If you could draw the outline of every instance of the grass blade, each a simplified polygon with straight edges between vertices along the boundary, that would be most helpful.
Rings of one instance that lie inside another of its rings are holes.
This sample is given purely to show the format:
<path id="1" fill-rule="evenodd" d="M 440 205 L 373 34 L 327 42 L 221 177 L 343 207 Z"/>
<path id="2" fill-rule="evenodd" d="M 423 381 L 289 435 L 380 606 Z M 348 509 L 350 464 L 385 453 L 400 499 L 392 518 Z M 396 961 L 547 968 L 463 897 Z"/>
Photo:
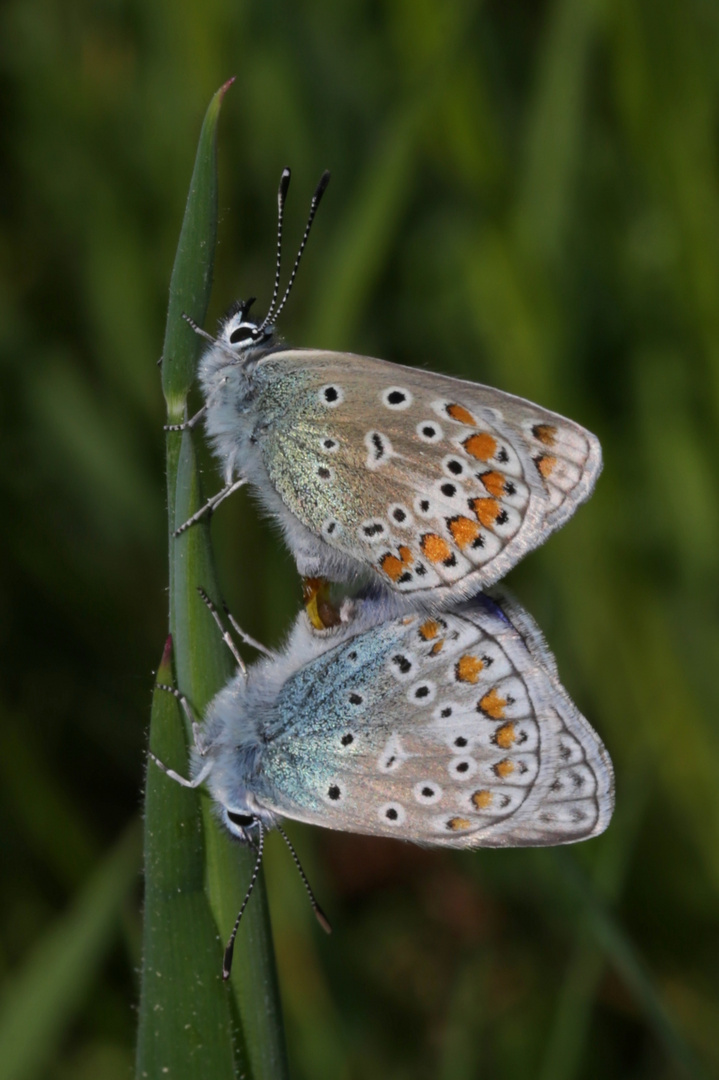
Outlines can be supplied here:
<path id="1" fill-rule="evenodd" d="M 219 985 L 223 947 L 250 875 L 253 855 L 220 832 L 206 795 L 177 788 L 168 778 L 151 770 L 148 775 L 146 826 L 146 865 L 148 898 L 137 1076 L 153 1075 L 161 1053 L 173 1054 L 175 1077 L 243 1075 L 265 1080 L 286 1076 L 287 1067 L 265 891 L 260 880 L 238 937 L 230 987 Z M 201 585 L 217 602 L 219 598 L 207 521 L 200 523 L 176 539 L 173 530 L 199 508 L 203 500 L 191 432 L 167 434 L 170 588 L 170 623 L 176 679 L 172 678 L 167 654 L 162 679 L 175 683 L 190 701 L 198 716 L 233 672 L 231 659 L 196 589 Z M 186 399 L 195 371 L 199 340 L 182 318 L 183 312 L 202 324 L 209 300 L 217 225 L 216 131 L 220 105 L 229 82 L 214 96 L 203 123 L 172 279 L 163 357 L 163 388 L 171 424 L 186 416 Z M 181 739 L 175 702 L 155 702 L 150 743 L 159 758 L 186 774 L 189 731 Z M 172 963 L 173 979 L 155 979 L 153 965 Z M 192 1029 L 182 1035 L 178 1027 L 192 1018 Z M 185 1053 L 175 1050 L 177 1038 L 184 1040 Z M 207 1054 L 212 1044 L 212 1065 Z"/>

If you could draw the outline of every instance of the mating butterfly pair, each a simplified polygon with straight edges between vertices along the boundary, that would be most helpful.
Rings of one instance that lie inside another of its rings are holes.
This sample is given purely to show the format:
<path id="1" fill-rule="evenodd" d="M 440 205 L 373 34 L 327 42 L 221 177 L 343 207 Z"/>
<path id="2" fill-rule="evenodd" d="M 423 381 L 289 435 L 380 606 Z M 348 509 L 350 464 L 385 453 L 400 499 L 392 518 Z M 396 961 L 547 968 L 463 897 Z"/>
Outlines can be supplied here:
<path id="1" fill-rule="evenodd" d="M 272 301 L 264 321 L 252 321 L 249 302 L 237 304 L 222 322 L 216 339 L 191 325 L 211 342 L 198 367 L 206 405 L 183 428 L 201 419 L 223 469 L 225 487 L 197 514 L 178 528 L 178 534 L 247 482 L 279 525 L 305 579 L 369 583 L 362 600 L 349 601 L 330 619 L 321 616 L 316 586 L 284 649 L 238 674 L 212 702 L 195 747 L 192 786 L 206 781 L 229 830 L 244 840 L 287 817 L 341 829 L 453 846 L 503 846 L 565 843 L 595 835 L 605 829 L 613 808 L 612 765 L 597 735 L 575 708 L 558 680 L 555 663 L 533 621 L 513 600 L 481 594 L 564 522 L 591 493 L 602 465 L 598 440 L 578 424 L 509 394 L 470 382 L 348 353 L 285 348 L 275 335 L 275 322 L 287 299 L 328 177 L 325 173 L 318 187 L 288 286 L 279 304 L 279 252 Z M 290 171 L 284 170 L 278 196 L 280 238 Z"/>

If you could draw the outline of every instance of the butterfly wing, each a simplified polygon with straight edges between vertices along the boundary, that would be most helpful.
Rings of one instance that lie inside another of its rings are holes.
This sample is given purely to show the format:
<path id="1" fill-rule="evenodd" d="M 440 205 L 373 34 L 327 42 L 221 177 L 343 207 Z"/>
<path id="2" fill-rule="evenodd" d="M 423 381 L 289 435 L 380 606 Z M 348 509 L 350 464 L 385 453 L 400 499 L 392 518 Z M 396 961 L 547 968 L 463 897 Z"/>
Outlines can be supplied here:
<path id="1" fill-rule="evenodd" d="M 538 846 L 572 842 L 596 835 L 605 829 L 613 809 L 613 777 L 610 759 L 595 732 L 574 706 L 556 677 L 554 662 L 530 617 L 517 605 L 502 607 L 481 595 L 457 613 L 428 617 L 417 614 L 383 623 L 331 649 L 287 679 L 276 701 L 270 726 L 265 733 L 262 763 L 252 787 L 261 805 L 281 815 L 345 831 L 387 835 L 428 844 L 458 846 Z"/>
<path id="2" fill-rule="evenodd" d="M 497 581 L 527 552 L 536 547 L 590 495 L 602 464 L 598 440 L 581 426 L 519 398 L 477 384 L 350 354 L 298 350 L 272 354 L 257 369 L 262 384 L 257 407 L 264 420 L 256 438 L 272 486 L 296 519 L 331 548 L 376 573 L 382 582 L 395 590 L 439 599 L 472 593 Z"/>

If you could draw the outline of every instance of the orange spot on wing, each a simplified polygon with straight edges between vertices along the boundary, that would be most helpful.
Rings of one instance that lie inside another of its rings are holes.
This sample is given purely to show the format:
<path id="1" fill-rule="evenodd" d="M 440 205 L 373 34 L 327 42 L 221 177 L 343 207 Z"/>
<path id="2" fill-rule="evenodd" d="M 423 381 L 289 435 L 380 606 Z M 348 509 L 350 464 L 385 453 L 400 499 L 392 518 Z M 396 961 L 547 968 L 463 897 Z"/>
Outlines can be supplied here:
<path id="1" fill-rule="evenodd" d="M 503 718 L 504 714 L 504 710 L 507 703 L 506 700 L 501 698 L 497 692 L 496 688 L 492 688 L 479 702 L 479 709 L 492 719 L 498 720 Z"/>
<path id="2" fill-rule="evenodd" d="M 541 475 L 547 480 L 557 464 L 557 458 L 552 455 L 543 455 L 535 459 L 535 463 Z"/>
<path id="3" fill-rule="evenodd" d="M 551 447 L 555 446 L 557 430 L 554 426 L 546 424 L 537 424 L 532 429 L 534 436 L 546 446 Z"/>
<path id="4" fill-rule="evenodd" d="M 479 526 L 471 519 L 463 516 L 459 516 L 449 520 L 448 525 L 457 546 L 461 549 L 467 546 L 474 541 L 480 532 Z"/>
<path id="5" fill-rule="evenodd" d="M 392 581 L 396 582 L 405 570 L 405 566 L 401 559 L 392 554 L 384 554 L 380 560 L 380 567 Z"/>
<path id="6" fill-rule="evenodd" d="M 460 405 L 456 404 L 451 404 L 446 407 L 446 411 L 449 416 L 456 421 L 469 426 L 473 426 L 477 423 L 474 418 L 467 409 Z"/>
<path id="7" fill-rule="evenodd" d="M 497 471 L 489 471 L 481 474 L 480 478 L 483 484 L 490 494 L 496 497 L 501 497 L 505 492 L 506 479 L 504 475 Z"/>
<path id="8" fill-rule="evenodd" d="M 442 651 L 444 644 L 444 638 L 435 643 L 430 651 L 432 655 L 438 655 Z"/>
<path id="9" fill-rule="evenodd" d="M 422 535 L 421 544 L 422 550 L 429 561 L 434 562 L 442 562 L 450 557 L 451 553 L 451 549 L 446 540 L 435 534 L 430 534 Z"/>
<path id="10" fill-rule="evenodd" d="M 470 655 L 464 655 L 458 661 L 455 668 L 457 679 L 463 682 L 476 683 L 480 673 L 484 666 L 483 662 L 477 657 Z"/>
<path id="11" fill-rule="evenodd" d="M 491 528 L 502 511 L 499 502 L 494 498 L 477 498 L 472 501 L 472 507 L 480 523 L 487 528 Z"/>
<path id="12" fill-rule="evenodd" d="M 502 749 L 509 749 L 516 740 L 515 725 L 513 721 L 510 721 L 497 730 L 494 739 L 495 743 Z"/>
<path id="13" fill-rule="evenodd" d="M 459 831 L 470 827 L 471 823 L 468 819 L 460 817 L 455 817 L 447 820 L 447 827 L 453 831 Z"/>
<path id="14" fill-rule="evenodd" d="M 492 804 L 493 796 L 491 792 L 487 790 L 480 790 L 473 793 L 471 800 L 474 805 L 479 811 L 487 808 Z"/>
<path id="15" fill-rule="evenodd" d="M 440 625 L 435 619 L 429 619 L 422 624 L 419 629 L 419 633 L 427 642 L 437 637 L 440 631 Z"/>
<path id="16" fill-rule="evenodd" d="M 403 545 L 398 548 L 399 553 L 399 557 L 389 553 L 384 554 L 379 561 L 380 568 L 389 576 L 392 581 L 398 581 L 409 565 L 414 561 L 414 557 L 410 549 Z"/>
<path id="17" fill-rule="evenodd" d="M 515 767 L 513 762 L 507 758 L 494 765 L 494 771 L 500 779 L 505 779 L 513 773 Z"/>
<path id="18" fill-rule="evenodd" d="M 468 437 L 463 443 L 464 448 L 469 455 L 481 461 L 488 461 L 495 455 L 497 448 L 497 441 L 493 436 L 485 432 L 478 432 Z"/>

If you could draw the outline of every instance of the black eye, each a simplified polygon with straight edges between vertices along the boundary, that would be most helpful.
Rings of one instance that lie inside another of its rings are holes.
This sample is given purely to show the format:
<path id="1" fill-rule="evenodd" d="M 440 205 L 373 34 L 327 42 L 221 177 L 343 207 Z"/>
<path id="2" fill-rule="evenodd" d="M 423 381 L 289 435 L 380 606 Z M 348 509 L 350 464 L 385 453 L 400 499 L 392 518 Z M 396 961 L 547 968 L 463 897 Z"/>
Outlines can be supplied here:
<path id="1" fill-rule="evenodd" d="M 245 326 L 240 326 L 233 331 L 229 339 L 231 344 L 235 344 L 247 340 L 252 337 L 252 328 Z"/>
<path id="2" fill-rule="evenodd" d="M 244 815 L 227 810 L 226 814 L 229 821 L 238 826 L 244 828 L 248 827 L 255 823 L 256 818 L 250 815 Z"/>

